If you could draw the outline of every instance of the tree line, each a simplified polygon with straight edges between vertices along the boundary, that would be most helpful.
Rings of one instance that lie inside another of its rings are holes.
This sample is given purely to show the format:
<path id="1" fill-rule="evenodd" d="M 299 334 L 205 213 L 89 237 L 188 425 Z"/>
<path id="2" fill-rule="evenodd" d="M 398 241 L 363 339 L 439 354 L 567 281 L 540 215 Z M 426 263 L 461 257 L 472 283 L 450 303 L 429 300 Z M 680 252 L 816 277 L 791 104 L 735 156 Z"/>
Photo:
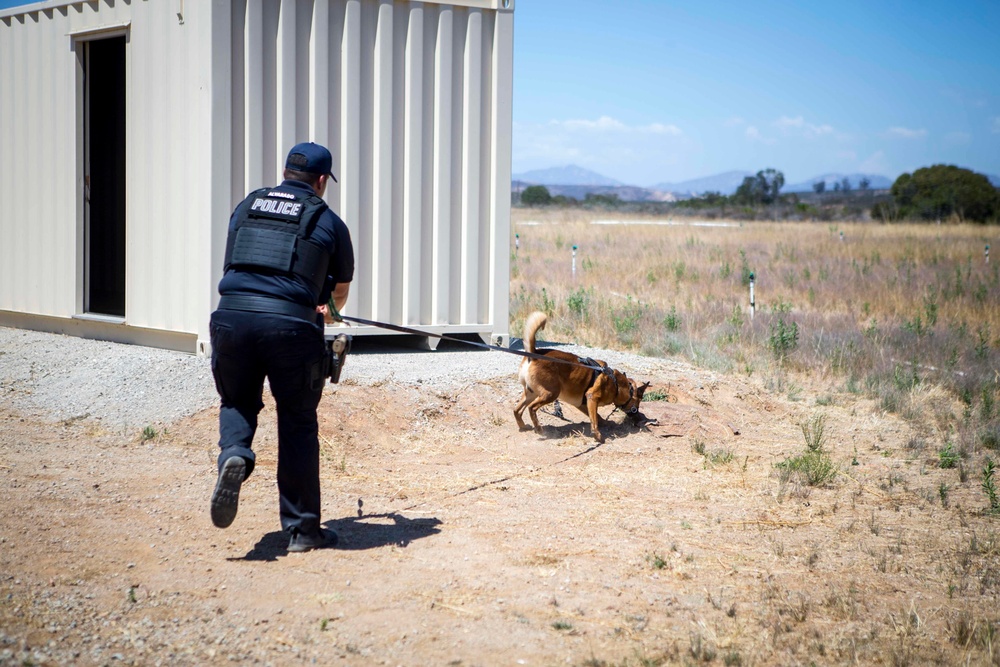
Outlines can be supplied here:
<path id="1" fill-rule="evenodd" d="M 846 193 L 852 191 L 852 186 L 848 177 L 844 177 L 839 181 L 835 181 L 830 189 L 834 192 L 842 192 Z M 813 190 L 818 194 L 823 194 L 827 189 L 826 181 L 822 180 L 813 184 Z M 871 181 L 866 177 L 862 177 L 859 182 L 858 189 L 863 192 L 867 192 L 870 188 Z"/>
<path id="2" fill-rule="evenodd" d="M 732 196 L 710 191 L 700 196 L 667 204 L 623 202 L 615 195 L 588 194 L 582 202 L 571 197 L 553 196 L 545 185 L 534 185 L 525 188 L 514 202 L 526 206 L 564 206 L 583 205 L 588 207 L 656 209 L 666 211 L 678 209 L 719 211 L 722 216 L 757 218 L 802 219 L 816 216 L 822 212 L 824 198 L 834 195 L 850 195 L 853 189 L 846 176 L 828 189 L 825 181 L 814 182 L 813 190 L 817 198 L 804 203 L 797 194 L 781 194 L 786 180 L 781 170 L 767 168 L 745 178 Z M 844 206 L 847 212 L 854 214 L 868 212 L 873 220 L 887 222 L 910 220 L 937 221 L 953 219 L 983 223 L 1000 223 L 1000 192 L 984 175 L 952 165 L 934 165 L 898 176 L 887 195 L 864 199 L 871 205 L 867 210 Z M 871 194 L 869 178 L 862 178 L 857 187 L 859 193 Z"/>
<path id="3" fill-rule="evenodd" d="M 952 165 L 936 165 L 916 170 L 913 174 L 905 173 L 898 177 L 891 187 L 892 201 L 880 202 L 873 206 L 872 217 L 877 220 L 890 221 L 909 219 L 939 221 L 953 218 L 978 222 L 996 222 L 1000 214 L 1000 192 L 984 175 Z"/>

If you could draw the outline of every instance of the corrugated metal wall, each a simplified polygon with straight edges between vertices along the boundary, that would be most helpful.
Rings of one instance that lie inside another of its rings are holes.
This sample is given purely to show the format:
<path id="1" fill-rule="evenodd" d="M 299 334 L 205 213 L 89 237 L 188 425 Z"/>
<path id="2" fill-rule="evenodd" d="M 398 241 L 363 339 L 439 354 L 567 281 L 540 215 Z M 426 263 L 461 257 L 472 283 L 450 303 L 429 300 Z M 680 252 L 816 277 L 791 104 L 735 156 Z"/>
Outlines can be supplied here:
<path id="1" fill-rule="evenodd" d="M 494 2 L 468 2 L 475 6 L 384 0 L 234 0 L 232 9 L 232 139 L 233 200 L 238 200 L 246 191 L 279 181 L 286 151 L 297 141 L 308 139 L 327 145 L 335 156 L 338 184 L 331 184 L 326 198 L 350 227 L 357 257 L 357 272 L 347 312 L 361 317 L 404 324 L 486 324 L 506 334 L 507 311 L 512 14 Z"/>
<path id="2" fill-rule="evenodd" d="M 211 291 L 202 287 L 211 280 L 209 229 L 213 206 L 209 175 L 212 168 L 211 63 L 211 3 L 188 2 L 188 15 L 183 23 L 177 16 L 177 2 L 78 2 L 6 17 L 0 27 L 0 200 L 19 203 L 19 211 L 0 210 L 0 310 L 70 319 L 83 313 L 83 76 L 79 57 L 84 41 L 126 33 L 126 325 L 136 328 L 198 334 L 211 303 Z"/>
<path id="3" fill-rule="evenodd" d="M 207 341 L 207 319 L 216 300 L 229 211 L 249 190 L 277 182 L 289 146 L 308 139 L 330 146 L 340 184 L 331 184 L 326 198 L 352 230 L 358 268 L 347 313 L 400 324 L 435 325 L 433 329 L 507 334 L 510 154 L 513 0 L 458 0 L 449 3 L 382 0 L 164 0 L 57 2 L 5 12 L 0 21 L 0 198 L 9 205 L 0 210 L 0 311 L 63 318 L 79 317 L 83 309 L 83 182 L 82 77 L 77 52 L 79 41 L 104 36 L 108 29 L 126 31 L 127 96 L 126 327 L 187 334 L 195 341 Z"/>
<path id="4" fill-rule="evenodd" d="M 0 308 L 20 312 L 68 316 L 75 313 L 78 259 L 77 240 L 75 141 L 76 143 L 75 54 L 68 48 L 67 21 L 55 21 L 35 13 L 0 24 L 0 62 L 4 71 L 0 79 L 0 201 L 17 204 L 0 210 Z"/>

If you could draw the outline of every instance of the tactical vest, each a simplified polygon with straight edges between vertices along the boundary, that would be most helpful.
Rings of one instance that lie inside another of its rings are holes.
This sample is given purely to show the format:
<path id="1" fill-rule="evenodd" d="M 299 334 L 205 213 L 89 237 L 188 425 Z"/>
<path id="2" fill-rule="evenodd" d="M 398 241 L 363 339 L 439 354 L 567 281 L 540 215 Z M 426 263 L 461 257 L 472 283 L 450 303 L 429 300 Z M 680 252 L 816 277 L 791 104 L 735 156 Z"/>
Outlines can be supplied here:
<path id="1" fill-rule="evenodd" d="M 232 268 L 274 275 L 299 276 L 311 287 L 317 303 L 326 278 L 330 254 L 321 246 L 309 239 L 320 217 L 327 208 L 326 203 L 316 194 L 303 196 L 278 188 L 263 188 L 250 194 L 237 208 L 234 224 L 228 234 L 224 270 Z"/>

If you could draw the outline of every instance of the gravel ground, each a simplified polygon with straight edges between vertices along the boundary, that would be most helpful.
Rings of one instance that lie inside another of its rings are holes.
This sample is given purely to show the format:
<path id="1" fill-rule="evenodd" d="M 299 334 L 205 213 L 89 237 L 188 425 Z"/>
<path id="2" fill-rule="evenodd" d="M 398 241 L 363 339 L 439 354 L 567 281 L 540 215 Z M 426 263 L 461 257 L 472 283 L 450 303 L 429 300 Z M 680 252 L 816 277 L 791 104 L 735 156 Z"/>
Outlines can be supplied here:
<path id="1" fill-rule="evenodd" d="M 59 421 L 89 419 L 99 421 L 107 430 L 122 431 L 171 423 L 214 405 L 218 400 L 208 359 L 185 353 L 31 331 L 0 327 L 0 395 L 17 409 Z M 391 382 L 442 388 L 462 385 L 514 374 L 521 357 L 442 340 L 435 352 L 399 346 L 402 339 L 390 337 L 359 337 L 347 362 L 342 379 L 362 384 Z M 659 364 L 656 360 L 628 354 L 569 345 L 559 347 L 585 357 L 599 357 L 630 374 L 647 372 Z M 520 349 L 520 340 L 514 340 L 514 349 Z"/>

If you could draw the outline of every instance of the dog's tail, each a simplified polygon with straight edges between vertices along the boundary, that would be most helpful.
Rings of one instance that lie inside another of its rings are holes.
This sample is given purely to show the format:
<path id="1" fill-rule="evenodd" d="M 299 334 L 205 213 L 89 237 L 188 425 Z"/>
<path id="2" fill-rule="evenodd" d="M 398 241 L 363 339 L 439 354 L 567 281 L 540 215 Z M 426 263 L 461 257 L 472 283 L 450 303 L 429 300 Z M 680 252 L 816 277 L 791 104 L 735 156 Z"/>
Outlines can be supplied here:
<path id="1" fill-rule="evenodd" d="M 527 352 L 535 353 L 536 336 L 537 332 L 545 327 L 547 321 L 547 317 L 545 313 L 540 311 L 534 311 L 526 320 L 524 332 L 524 345 Z"/>

